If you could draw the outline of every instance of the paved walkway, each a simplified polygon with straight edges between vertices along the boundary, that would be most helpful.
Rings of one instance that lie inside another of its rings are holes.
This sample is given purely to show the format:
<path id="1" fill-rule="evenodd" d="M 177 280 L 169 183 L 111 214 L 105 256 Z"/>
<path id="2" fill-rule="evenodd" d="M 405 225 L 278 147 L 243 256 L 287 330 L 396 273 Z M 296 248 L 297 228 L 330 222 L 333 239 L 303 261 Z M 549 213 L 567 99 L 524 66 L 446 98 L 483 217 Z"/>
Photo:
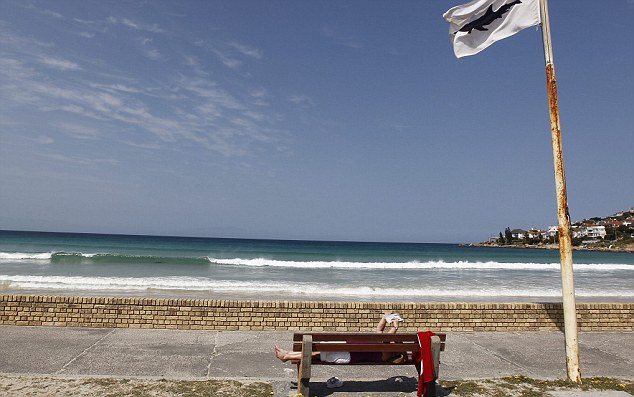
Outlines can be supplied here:
<path id="1" fill-rule="evenodd" d="M 296 392 L 291 383 L 296 377 L 294 365 L 279 362 L 272 353 L 274 344 L 289 348 L 292 332 L 246 331 L 198 331 L 0 326 L 0 374 L 35 374 L 63 376 L 163 377 L 173 379 L 225 378 L 246 381 L 262 380 L 274 384 L 275 396 L 286 397 Z M 564 338 L 560 332 L 455 332 L 447 334 L 447 349 L 441 355 L 440 380 L 492 378 L 519 375 L 542 379 L 566 378 Z M 322 396 L 343 396 L 368 395 L 361 392 L 381 392 L 380 396 L 415 396 L 415 368 L 392 366 L 318 366 L 313 368 L 311 390 Z M 579 334 L 582 377 L 602 376 L 634 380 L 634 332 L 594 332 Z M 567 392 L 569 394 L 552 394 L 559 397 L 594 396 L 628 396 L 622 392 L 611 392 L 606 394 Z M 346 381 L 343 389 L 325 389 L 325 380 L 332 376 L 338 376 Z"/>

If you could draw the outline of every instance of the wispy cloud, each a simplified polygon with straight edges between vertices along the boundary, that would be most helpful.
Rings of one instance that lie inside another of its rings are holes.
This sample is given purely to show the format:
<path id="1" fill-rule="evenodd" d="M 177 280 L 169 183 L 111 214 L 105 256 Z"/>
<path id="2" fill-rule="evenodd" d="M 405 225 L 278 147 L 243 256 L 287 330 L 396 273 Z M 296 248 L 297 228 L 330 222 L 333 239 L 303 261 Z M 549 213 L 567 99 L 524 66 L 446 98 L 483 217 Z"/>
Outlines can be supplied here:
<path id="1" fill-rule="evenodd" d="M 230 42 L 229 45 L 242 54 L 255 59 L 262 59 L 262 51 L 253 47 L 248 46 L 234 41 L 235 42 Z"/>
<path id="2" fill-rule="evenodd" d="M 61 19 L 63 19 L 63 15 L 57 12 L 45 9 L 42 9 L 38 11 L 45 15 L 50 16 L 54 18 Z"/>
<path id="3" fill-rule="evenodd" d="M 63 59 L 47 57 L 43 57 L 40 62 L 51 68 L 63 71 L 72 71 L 81 70 L 81 67 L 77 63 Z"/>
<path id="4" fill-rule="evenodd" d="M 33 140 L 33 141 L 38 144 L 43 145 L 47 145 L 51 144 L 55 142 L 51 137 L 41 135 L 37 137 Z"/>
<path id="5" fill-rule="evenodd" d="M 140 49 L 141 53 L 147 58 L 156 61 L 166 59 L 157 48 L 153 44 L 153 38 L 145 37 L 139 37 L 135 40 Z"/>
<path id="6" fill-rule="evenodd" d="M 86 20 L 78 18 L 73 18 L 73 20 L 81 24 L 85 25 L 89 25 L 91 26 L 95 24 L 96 22 L 94 21 Z"/>
<path id="7" fill-rule="evenodd" d="M 43 15 L 44 15 L 58 19 L 62 19 L 64 18 L 62 14 L 58 12 L 54 11 L 48 9 L 38 8 L 31 4 L 28 4 L 23 7 L 32 10 Z"/>
<path id="8" fill-rule="evenodd" d="M 115 166 L 119 164 L 119 161 L 115 159 L 85 158 L 85 157 L 62 155 L 64 154 L 50 153 L 44 153 L 39 156 L 51 159 L 57 161 L 65 162 L 80 165 L 99 165 L 106 164 Z"/>
<path id="9" fill-rule="evenodd" d="M 293 95 L 289 97 L 289 101 L 290 101 L 295 104 L 302 107 L 311 107 L 315 105 L 315 102 L 309 97 L 305 95 Z"/>
<path id="10" fill-rule="evenodd" d="M 147 49 L 143 51 L 144 56 L 152 60 L 159 60 L 163 59 L 163 57 L 160 52 L 156 49 Z"/>
<path id="11" fill-rule="evenodd" d="M 132 93 L 139 93 L 143 90 L 123 84 L 119 83 L 111 84 L 106 84 L 90 83 L 90 86 L 96 88 L 104 90 L 112 93 L 117 91 L 121 92 Z"/>
<path id="12" fill-rule="evenodd" d="M 145 31 L 155 33 L 162 33 L 166 32 L 156 24 L 147 24 L 136 21 L 129 18 L 119 18 L 111 16 L 107 18 L 107 22 L 113 24 L 118 24 L 137 30 L 141 31 Z"/>
<path id="13" fill-rule="evenodd" d="M 217 49 L 212 49 L 211 51 L 219 58 L 224 65 L 232 69 L 236 69 L 242 65 L 242 63 L 240 60 L 233 58 L 221 51 Z"/>
<path id="14" fill-rule="evenodd" d="M 93 127 L 88 126 L 75 123 L 67 122 L 55 122 L 53 125 L 59 129 L 62 132 L 74 138 L 79 139 L 96 139 L 99 134 L 97 130 Z"/>
<path id="15" fill-rule="evenodd" d="M 133 74 L 121 70 L 104 60 L 99 60 L 83 67 L 69 59 L 69 53 L 63 51 L 64 47 L 48 47 L 22 36 L 0 21 L 0 33 L 8 32 L 0 37 L 0 85 L 9 107 L 16 109 L 22 108 L 42 115 L 56 131 L 74 139 L 91 140 L 105 138 L 102 128 L 112 132 L 107 139 L 123 145 L 151 150 L 190 150 L 196 147 L 200 153 L 211 152 L 230 158 L 247 158 L 260 151 L 261 145 L 277 146 L 279 116 L 261 111 L 267 104 L 268 92 L 263 88 L 219 77 L 215 81 L 209 77 L 216 75 L 212 69 L 206 70 L 198 57 L 174 52 L 165 54 L 161 51 L 152 52 L 153 37 L 130 38 L 130 43 L 148 51 L 145 56 L 156 59 L 173 56 L 181 60 L 178 67 L 167 73 L 165 79 L 148 79 L 144 73 Z M 211 53 L 219 56 L 228 67 L 235 68 L 242 64 L 241 59 L 262 59 L 262 52 L 234 41 Z M 125 18 L 113 18 L 107 23 L 124 25 L 136 30 L 159 31 L 160 29 Z M 81 163 L 85 160 L 67 156 L 55 160 Z M 64 71 L 81 71 L 81 73 L 50 73 L 49 69 Z M 173 67 L 174 63 L 165 62 L 166 68 Z M 91 21 L 81 21 L 87 26 L 93 25 Z M 40 138 L 40 143 L 49 142 L 44 138 Z"/>
<path id="16" fill-rule="evenodd" d="M 10 48 L 15 49 L 19 52 L 24 52 L 34 48 L 45 49 L 54 47 L 54 44 L 50 42 L 44 42 L 31 37 L 26 37 L 15 33 L 7 22 L 0 20 L 0 43 L 6 48 Z"/>
<path id="17" fill-rule="evenodd" d="M 263 58 L 263 52 L 256 48 L 235 41 L 231 41 L 224 43 L 210 43 L 205 40 L 199 39 L 192 42 L 195 46 L 203 48 L 217 56 L 224 65 L 231 69 L 238 69 L 243 65 L 243 61 L 239 58 L 245 59 L 245 57 L 251 59 L 259 60 Z"/>
<path id="18" fill-rule="evenodd" d="M 203 67 L 198 57 L 190 55 L 185 54 L 181 54 L 184 60 L 184 65 L 190 67 L 193 72 L 196 76 L 203 77 L 207 77 L 209 74 Z"/>
<path id="19" fill-rule="evenodd" d="M 257 89 L 250 92 L 250 95 L 252 99 L 252 103 L 255 105 L 260 106 L 268 106 L 270 105 L 268 101 L 265 99 L 268 97 L 268 93 L 265 89 L 259 88 L 261 89 Z"/>

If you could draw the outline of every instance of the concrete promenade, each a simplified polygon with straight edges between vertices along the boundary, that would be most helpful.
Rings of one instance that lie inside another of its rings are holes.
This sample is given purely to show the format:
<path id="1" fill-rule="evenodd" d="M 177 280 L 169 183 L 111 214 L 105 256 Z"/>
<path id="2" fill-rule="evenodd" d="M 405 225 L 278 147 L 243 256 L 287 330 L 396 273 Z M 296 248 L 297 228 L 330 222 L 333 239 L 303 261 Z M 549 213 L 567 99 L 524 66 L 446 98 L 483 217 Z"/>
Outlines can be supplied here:
<path id="1" fill-rule="evenodd" d="M 61 376 L 90 376 L 192 379 L 224 378 L 245 381 L 264 381 L 273 384 L 275 396 L 286 397 L 295 393 L 292 382 L 296 380 L 295 368 L 291 364 L 278 361 L 272 353 L 274 344 L 289 349 L 292 332 L 262 331 L 215 331 L 41 327 L 17 326 L 0 326 L 0 373 Z M 447 349 L 441 354 L 440 383 L 444 380 L 494 378 L 518 375 L 541 379 L 566 378 L 565 364 L 564 335 L 560 332 L 543 332 L 452 332 L 447 334 Z M 325 396 L 365 396 L 372 392 L 377 396 L 415 396 L 415 368 L 396 366 L 318 366 L 313 369 L 311 390 Z M 601 376 L 634 380 L 634 332 L 581 332 L 580 347 L 582 377 Z M 593 393 L 567 392 L 556 396 L 624 396 L 624 392 Z M 325 389 L 325 380 L 333 375 L 346 381 L 342 389 Z"/>

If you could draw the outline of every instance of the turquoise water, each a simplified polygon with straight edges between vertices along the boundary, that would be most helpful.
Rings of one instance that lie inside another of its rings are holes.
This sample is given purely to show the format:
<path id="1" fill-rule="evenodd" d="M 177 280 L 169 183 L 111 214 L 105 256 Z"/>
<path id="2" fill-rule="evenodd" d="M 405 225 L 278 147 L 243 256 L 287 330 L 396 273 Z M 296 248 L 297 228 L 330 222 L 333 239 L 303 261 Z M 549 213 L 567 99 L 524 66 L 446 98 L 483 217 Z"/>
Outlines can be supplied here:
<path id="1" fill-rule="evenodd" d="M 507 249 L 461 246 L 453 244 L 430 244 L 291 241 L 49 233 L 0 231 L 0 293 L 27 293 L 253 299 L 294 299 L 380 301 L 559 301 L 561 295 L 558 251 L 535 249 Z M 629 253 L 595 252 L 574 252 L 576 294 L 579 301 L 634 301 L 634 255 Z"/>

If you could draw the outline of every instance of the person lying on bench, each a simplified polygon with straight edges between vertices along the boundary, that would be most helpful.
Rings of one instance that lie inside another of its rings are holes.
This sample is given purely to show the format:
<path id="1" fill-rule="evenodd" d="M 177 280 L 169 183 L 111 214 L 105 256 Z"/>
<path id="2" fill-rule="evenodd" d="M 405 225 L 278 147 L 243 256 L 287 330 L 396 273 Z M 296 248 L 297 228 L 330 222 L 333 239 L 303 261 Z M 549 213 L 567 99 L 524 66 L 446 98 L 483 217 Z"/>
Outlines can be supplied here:
<path id="1" fill-rule="evenodd" d="M 398 365 L 408 359 L 406 353 L 392 352 L 312 352 L 312 357 L 318 357 L 321 361 L 338 364 L 347 364 L 357 362 L 373 362 L 388 361 Z M 404 321 L 398 313 L 392 313 L 388 311 L 381 319 L 377 325 L 376 330 L 377 333 L 383 333 L 387 325 L 391 323 L 392 327 L 386 333 L 393 334 L 397 332 L 398 328 L 398 322 Z M 302 352 L 287 351 L 275 346 L 275 354 L 277 358 L 284 362 L 291 360 L 301 360 Z"/>

